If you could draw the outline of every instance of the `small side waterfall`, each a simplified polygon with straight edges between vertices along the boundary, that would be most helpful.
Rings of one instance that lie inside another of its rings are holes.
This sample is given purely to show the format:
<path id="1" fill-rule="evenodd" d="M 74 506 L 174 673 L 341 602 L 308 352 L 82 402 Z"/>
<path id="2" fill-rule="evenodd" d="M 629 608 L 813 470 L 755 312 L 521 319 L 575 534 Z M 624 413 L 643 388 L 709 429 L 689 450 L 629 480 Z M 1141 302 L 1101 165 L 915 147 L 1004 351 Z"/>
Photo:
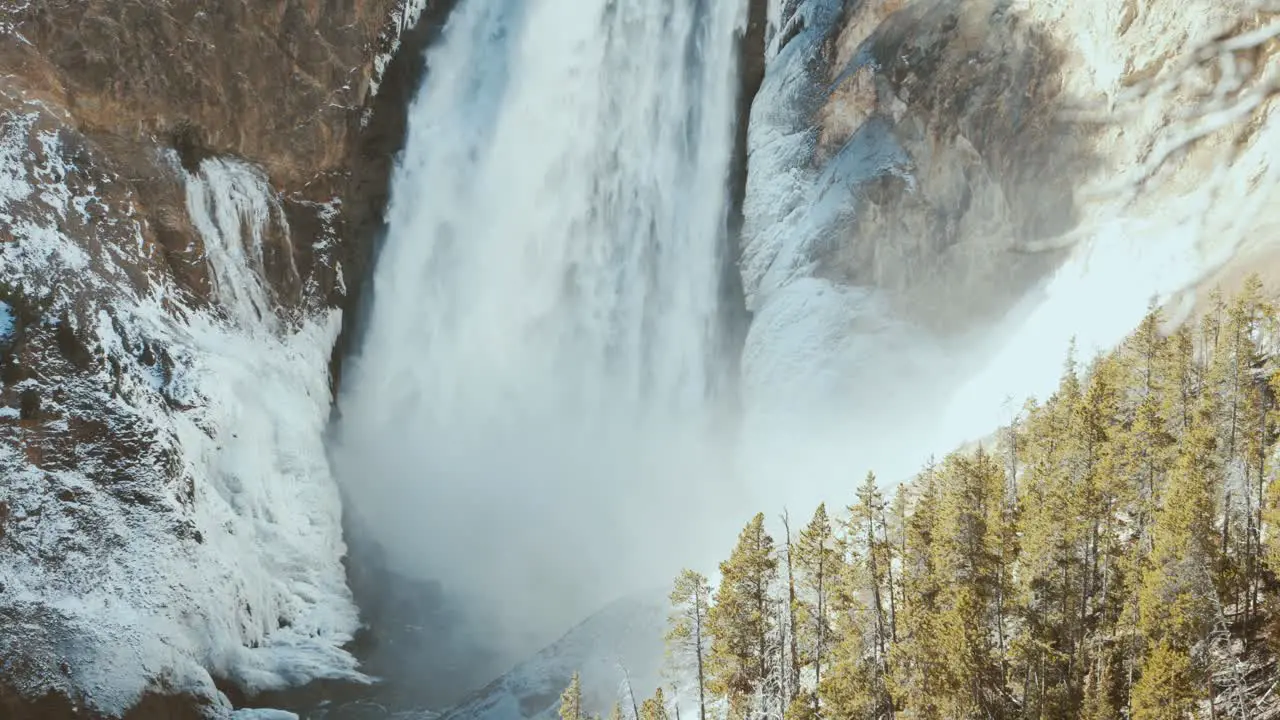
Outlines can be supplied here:
<path id="1" fill-rule="evenodd" d="M 340 323 L 337 310 L 303 315 L 292 325 L 281 319 L 266 278 L 264 247 L 274 223 L 285 223 L 278 200 L 261 169 L 234 159 L 210 158 L 185 177 L 188 208 L 203 245 L 215 301 L 222 313 L 192 312 L 181 325 L 153 320 L 169 316 L 158 311 L 143 325 L 175 361 L 171 372 L 159 365 L 133 367 L 169 401 L 158 405 L 154 415 L 171 421 L 175 440 L 190 460 L 197 561 L 172 572 L 201 603 L 202 611 L 181 619 L 182 626 L 199 628 L 191 636 L 209 638 L 202 650 L 213 670 L 250 692 L 277 689 L 314 678 L 362 679 L 354 659 L 344 649 L 359 623 L 343 574 L 340 496 L 324 457 L 324 428 L 329 413 L 326 362 Z"/>
<path id="2" fill-rule="evenodd" d="M 261 324 L 272 330 L 277 324 L 266 283 L 263 250 L 263 236 L 272 221 L 284 222 L 283 213 L 278 206 L 261 171 L 247 164 L 210 157 L 201 164 L 198 176 L 190 176 L 186 185 L 187 201 L 193 222 L 204 241 L 204 252 L 207 259 L 213 293 L 234 319 L 250 327 Z"/>

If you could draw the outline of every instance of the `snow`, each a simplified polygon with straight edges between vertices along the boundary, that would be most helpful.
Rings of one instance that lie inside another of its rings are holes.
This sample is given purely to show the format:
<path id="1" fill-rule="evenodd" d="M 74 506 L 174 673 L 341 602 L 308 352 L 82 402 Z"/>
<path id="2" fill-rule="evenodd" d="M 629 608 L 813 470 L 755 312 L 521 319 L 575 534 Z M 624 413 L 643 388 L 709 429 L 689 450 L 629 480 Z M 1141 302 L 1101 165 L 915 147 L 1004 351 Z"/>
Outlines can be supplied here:
<path id="1" fill-rule="evenodd" d="M 206 531 L 204 576 L 213 608 L 223 609 L 223 617 L 210 617 L 214 668 L 247 689 L 263 690 L 298 684 L 317 677 L 360 679 L 353 659 L 341 648 L 357 627 L 357 616 L 344 582 L 340 500 L 326 461 L 323 440 L 329 405 L 327 362 L 341 319 L 337 309 L 305 320 L 296 329 L 280 332 L 275 315 L 262 306 L 268 295 L 261 271 L 261 240 L 273 196 L 260 173 L 229 161 L 211 160 L 202 165 L 199 177 L 189 177 L 189 197 L 209 197 L 221 234 L 210 232 L 210 215 L 201 216 L 202 205 L 193 204 L 192 212 L 206 245 L 206 255 L 220 277 L 218 299 L 232 314 L 232 324 L 202 313 L 191 316 L 188 343 L 196 363 L 182 373 L 205 403 L 202 413 L 179 415 L 174 428 L 197 477 L 197 525 Z M 251 227 L 237 229 L 227 205 Z"/>
<path id="2" fill-rule="evenodd" d="M 817 260 L 833 241 L 842 222 L 852 218 L 851 198 L 868 179 L 890 174 L 906 178 L 910 184 L 910 160 L 890 133 L 887 122 L 880 118 L 874 118 L 858 129 L 849 141 L 804 188 L 804 194 L 797 198 L 789 192 L 787 197 L 798 202 L 798 206 L 785 214 L 782 222 L 773 224 L 750 245 L 752 262 L 744 265 L 755 271 L 751 276 L 752 299 L 748 304 L 753 310 L 770 299 L 774 292 L 795 280 L 812 274 L 817 266 Z M 797 185 L 786 182 L 784 190 L 793 191 Z M 767 269 L 758 269 L 767 260 Z"/>
<path id="3" fill-rule="evenodd" d="M 30 8 L 31 0 L 9 0 L 4 7 L 0 8 L 0 36 L 12 34 L 19 40 L 30 45 L 28 40 L 16 31 L 19 19 Z"/>
<path id="4" fill-rule="evenodd" d="M 771 59 L 760 91 L 752 105 L 741 270 L 748 308 L 755 312 L 742 355 L 744 418 L 739 452 L 746 493 L 758 507 L 804 507 L 832 499 L 831 493 L 848 488 L 849 479 L 873 467 L 882 470 L 905 453 L 902 429 L 875 409 L 898 413 L 921 379 L 944 355 L 917 331 L 896 318 L 876 288 L 848 286 L 821 276 L 818 262 L 853 219 L 853 199 L 866 181 L 887 174 L 904 177 L 911 186 L 911 162 L 882 118 L 866 123 L 822 166 L 813 162 L 818 132 L 814 116 L 828 92 L 823 46 L 840 19 L 840 3 L 823 0 L 800 2 L 790 22 L 804 25 Z"/>
<path id="5" fill-rule="evenodd" d="M 213 670 L 247 688 L 261 690 L 290 686 L 317 677 L 360 678 L 353 659 L 340 648 L 357 628 L 357 615 L 349 597 L 339 559 L 343 553 L 339 498 L 325 459 L 322 435 L 328 413 L 327 360 L 339 324 L 336 310 L 323 318 L 305 321 L 297 331 L 280 337 L 228 332 L 225 326 L 197 315 L 192 324 L 194 393 L 205 398 L 203 413 L 177 417 L 175 431 L 197 477 L 196 524 L 205 534 L 202 572 L 208 606 L 221 612 L 207 620 Z M 221 428 L 212 438 L 205 430 L 210 427 Z"/>
<path id="6" fill-rule="evenodd" d="M 96 711 L 119 713 L 159 680 L 208 699 L 217 713 L 245 720 L 296 717 L 278 710 L 232 710 L 212 682 L 216 675 L 253 692 L 324 678 L 364 679 L 344 650 L 358 622 L 342 573 L 341 507 L 321 439 L 330 407 L 326 367 L 339 320 L 337 311 L 313 310 L 285 323 L 263 275 L 264 247 L 284 216 L 261 171 L 240 162 L 212 158 L 183 180 L 215 294 L 211 307 L 189 300 L 159 271 L 144 289 L 124 269 L 152 269 L 158 260 L 132 210 L 117 207 L 109 222 L 126 224 L 128 244 L 81 244 L 67 235 L 68 224 L 87 225 L 117 177 L 86 177 L 35 103 L 0 116 L 0 227 L 14 239 L 0 246 L 0 345 L 14 339 L 15 307 L 40 307 L 39 328 L 65 319 L 89 345 L 93 371 L 60 379 L 63 394 L 47 393 L 49 377 L 30 378 L 10 390 L 43 392 L 48 421 L 19 430 L 17 408 L 0 406 L 0 500 L 9 509 L 0 570 L 0 655 L 9 651 L 17 627 L 24 655 L 48 663 L 30 680 L 33 691 L 69 687 Z M 776 508 L 778 493 L 809 506 L 869 466 L 908 472 L 925 456 L 987 432 L 1008 416 L 1004 399 L 1049 392 L 1073 337 L 1084 355 L 1110 347 L 1135 325 L 1153 298 L 1189 308 L 1200 284 L 1234 257 L 1266 250 L 1279 237 L 1280 125 L 1274 107 L 1261 110 L 1257 133 L 1233 164 L 1200 165 L 1216 148 L 1179 160 L 1154 191 L 1124 207 L 1103 182 L 1080 190 L 1089 205 L 1068 258 L 998 324 L 963 348 L 982 359 L 976 366 L 900 319 L 877 288 L 847 286 L 820 273 L 817 259 L 852 218 L 850 198 L 866 180 L 892 173 L 911 182 L 913 167 L 880 119 L 867 123 L 820 168 L 813 161 L 816 111 L 829 92 L 822 48 L 842 14 L 840 0 L 803 0 L 788 19 L 783 0 L 770 0 L 768 72 L 752 110 L 741 273 L 753 319 L 742 357 L 746 407 L 742 463 L 752 476 L 734 501 Z M 609 337 L 604 318 L 585 315 L 551 338 L 565 275 L 609 278 L 589 251 L 560 244 L 580 228 L 554 224 L 569 215 L 589 224 L 596 206 L 569 207 L 603 172 L 587 173 L 587 162 L 602 159 L 581 126 L 648 142 L 623 159 L 640 171 L 625 186 L 654 189 L 669 243 L 699 206 L 707 228 L 719 220 L 720 196 L 697 196 L 680 182 L 702 171 L 694 190 L 718 183 L 726 158 L 710 155 L 686 169 L 636 128 L 598 122 L 608 112 L 646 99 L 666 119 L 687 117 L 666 74 L 645 75 L 619 57 L 614 72 L 643 84 L 602 83 L 626 95 L 588 97 L 597 63 L 578 63 L 605 35 L 570 8 L 532 15 L 542 28 L 499 43 L 496 32 L 451 55 L 454 72 L 435 73 L 443 100 L 420 98 L 413 111 L 448 126 L 462 151 L 443 147 L 429 190 L 462 195 L 471 204 L 435 209 L 479 238 L 535 238 L 527 257 L 502 244 L 457 248 L 409 190 L 392 225 L 440 236 L 390 249 L 378 279 L 394 293 L 363 369 L 371 394 L 344 409 L 378 419 L 349 433 L 374 460 L 420 445 L 423 427 L 502 428 L 515 397 L 534 409 L 560 391 L 544 368 L 571 368 L 568 387 L 579 387 L 593 368 L 557 360 L 584 335 Z M 1155 3 L 1119 38 L 1119 4 L 1021 0 L 1017 5 L 1069 44 L 1074 59 L 1063 76 L 1072 94 L 1122 106 L 1124 73 L 1207 33 L 1239 3 Z M 634 658 L 637 681 L 649 681 L 639 665 L 657 657 L 662 603 L 613 608 L 476 696 L 454 716 L 490 720 L 519 717 L 523 700 L 558 692 L 575 668 L 605 697 L 616 691 L 618 657 Z M 574 453 L 584 436 L 537 427 L 555 442 L 516 448 L 551 468 L 531 480 L 584 479 L 575 491 L 601 507 L 597 477 L 645 479 Z M 1127 181 L 1144 166 L 1139 152 L 1177 115 L 1171 107 L 1147 107 L 1101 137 L 1107 179 Z M 423 508 L 445 507 L 435 532 L 494 534 L 460 509 L 474 489 L 460 482 L 423 497 L 391 484 L 382 499 L 402 506 L 399 533 L 420 531 Z M 111 459 L 102 446 L 85 443 L 71 468 L 37 465 L 43 436 L 66 436 L 81 415 L 136 443 L 137 457 Z M 390 468 L 414 483 L 441 456 L 462 476 L 529 471 L 498 462 L 490 447 L 460 442 Z M 661 310 L 705 310 L 711 254 L 677 248 L 659 259 L 685 266 L 662 276 L 697 278 L 662 295 Z M 519 579 L 522 618 L 536 616 L 569 585 L 546 581 L 547 568 L 504 559 L 512 545 L 504 535 L 489 548 Z M 627 534 L 606 517 L 576 531 L 589 561 L 632 572 L 606 544 Z M 629 424 L 625 450 L 643 458 L 672 450 L 683 424 L 649 438 Z M 454 578 L 491 602 L 510 604 L 512 594 L 466 560 Z M 455 329 L 446 303 L 421 302 L 439 289 L 476 294 L 445 297 L 477 311 L 471 328 Z M 670 352 L 664 368 L 674 389 L 697 373 L 686 354 Z M 701 347 L 702 320 L 671 329 L 671 348 Z M 699 148 L 713 154 L 730 99 L 721 97 Z M 545 87 L 569 87 L 565 102 L 528 122 L 531 108 L 547 107 Z M 325 207 L 317 252 L 333 250 L 334 204 Z M 452 550 L 440 542 L 399 548 L 444 563 Z M 511 338 L 550 338 L 545 354 L 512 352 Z M 536 486 L 510 504 L 512 525 L 526 523 Z M 462 343 L 405 342 L 426 325 Z M 371 95 L 400 41 L 397 34 L 374 64 Z M 414 121 L 423 148 L 438 138 L 442 125 Z M 619 435 L 588 428 L 608 457 Z M 406 25 L 417 21 L 426 0 L 407 0 Z M 619 315 L 645 305 L 617 291 Z M 578 33 L 577 43 L 544 43 L 555 31 Z M 500 380 L 451 390 L 460 376 Z M 549 193 L 518 193 L 549 177 Z M 562 569 L 566 582 L 583 580 L 575 567 Z M 542 551 L 563 558 L 562 541 Z M 614 293 L 605 281 L 584 291 Z M 529 265 L 549 261 L 532 280 Z"/>
<path id="7" fill-rule="evenodd" d="M 186 184 L 188 206 L 194 223 L 205 243 L 205 254 L 215 294 L 246 329 L 264 323 L 269 330 L 275 326 L 275 319 L 264 281 L 263 236 L 273 221 L 283 222 L 283 215 L 260 170 L 240 162 L 211 158 L 202 163 L 199 175 L 189 178 Z"/>
<path id="8" fill-rule="evenodd" d="M 299 716 L 295 713 L 287 711 L 271 709 L 241 709 L 233 712 L 231 715 L 232 720 L 298 720 Z"/>
<path id="9" fill-rule="evenodd" d="M 628 680 L 638 702 L 650 696 L 663 680 L 661 669 L 668 603 L 665 591 L 652 590 L 628 596 L 612 602 L 567 632 L 558 640 L 440 716 L 439 720 L 553 720 L 558 717 L 558 696 L 568 685 L 574 672 L 580 672 L 585 708 L 604 717 L 616 701 L 629 706 Z"/>
<path id="10" fill-rule="evenodd" d="M 35 111 L 23 114 L 12 114 L 0 134 L 0 209 L 12 202 L 23 199 L 33 191 L 31 184 L 26 179 L 23 160 L 28 136 L 38 115 Z"/>
<path id="11" fill-rule="evenodd" d="M 838 22 L 840 3 L 829 0 L 809 0 L 798 7 L 791 22 L 803 22 L 805 27 L 780 50 L 768 65 L 766 75 L 751 109 L 749 132 L 749 168 L 744 205 L 744 233 L 740 263 L 748 309 L 757 310 L 765 303 L 759 295 L 812 270 L 810 252 L 814 242 L 830 232 L 824 224 L 834 207 L 830 202 L 820 204 L 825 217 L 814 217 L 813 206 L 835 183 L 857 182 L 856 169 L 837 162 L 823 179 L 810 161 L 818 137 L 813 117 L 823 98 L 822 42 Z M 875 152 L 874 148 L 858 142 L 857 146 Z"/>
<path id="12" fill-rule="evenodd" d="M 336 310 L 309 312 L 284 324 L 262 275 L 262 248 L 269 224 L 282 222 L 278 201 L 259 170 L 235 161 L 212 159 L 185 179 L 192 221 L 198 229 L 215 290 L 212 305 L 193 304 L 161 271 L 141 287 L 130 281 L 124 267 L 151 268 L 155 261 L 133 214 L 131 195 L 110 208 L 96 229 L 120 231 L 85 244 L 63 230 L 80 222 L 89 203 L 108 203 L 95 190 L 117 180 L 76 167 L 67 158 L 58 133 L 33 105 L 31 112 L 0 115 L 0 224 L 15 240 L 0 247 L 0 284 L 15 293 L 3 304 L 4 334 L 11 332 L 13 297 L 44 310 L 43 327 L 66 317 L 86 344 L 93 361 L 87 373 L 61 371 L 53 364 L 12 390 L 34 389 L 43 396 L 42 413 L 51 416 L 24 437 L 65 437 L 72 417 L 104 424 L 105 431 L 76 449 L 78 460 L 66 468 L 34 463 L 12 407 L 0 411 L 0 501 L 11 510 L 0 554 L 0 615 L 28 629 L 13 637 L 0 622 L 0 654 L 19 650 L 39 668 L 20 681 L 35 695 L 57 687 L 100 713 L 120 713 L 157 683 L 207 699 L 216 715 L 232 711 L 212 680 L 223 678 L 252 693 L 322 678 L 364 679 L 343 647 L 358 625 L 356 610 L 345 585 L 339 495 L 327 465 L 322 439 L 329 412 L 328 360 L 341 318 Z M 122 457 L 101 443 L 108 437 L 138 448 Z"/>

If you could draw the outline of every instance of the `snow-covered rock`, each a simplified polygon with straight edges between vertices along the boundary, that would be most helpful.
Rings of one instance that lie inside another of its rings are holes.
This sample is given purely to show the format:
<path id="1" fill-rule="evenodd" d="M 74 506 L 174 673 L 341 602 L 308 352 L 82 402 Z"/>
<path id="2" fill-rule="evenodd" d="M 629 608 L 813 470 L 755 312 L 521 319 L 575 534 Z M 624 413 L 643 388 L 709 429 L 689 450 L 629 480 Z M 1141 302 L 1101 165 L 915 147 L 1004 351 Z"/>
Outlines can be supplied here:
<path id="1" fill-rule="evenodd" d="M 661 668 L 668 604 L 664 593 L 656 591 L 629 596 L 614 602 L 577 625 L 556 642 L 475 693 L 472 697 L 439 715 L 440 720 L 552 720 L 557 717 L 560 696 L 575 672 L 580 673 L 586 710 L 606 715 L 615 702 L 629 705 L 634 690 L 636 704 L 652 695 L 662 682 Z"/>
<path id="2" fill-rule="evenodd" d="M 321 443 L 329 402 L 327 367 L 339 311 L 325 310 L 283 318 L 264 277 L 263 236 L 283 220 L 278 201 L 259 170 L 237 162 L 209 159 L 191 176 L 172 161 L 170 170 L 187 184 L 189 208 L 213 282 L 212 304 L 199 303 L 162 272 L 160 251 L 130 205 L 138 201 L 119 179 L 103 172 L 93 149 L 34 103 L 3 118 L 1 227 L 7 238 L 0 250 L 0 284 L 13 311 L 4 358 L 6 415 L 0 421 L 0 507 L 4 508 L 0 544 L 0 637 L 4 657 L 20 657 L 26 672 L 6 673 L 5 680 L 30 697 L 55 692 L 104 715 L 124 712 L 148 693 L 179 691 L 218 704 L 214 676 L 252 692 L 319 677 L 358 677 L 351 657 L 341 650 L 358 623 L 343 577 L 340 507 Z"/>
<path id="3" fill-rule="evenodd" d="M 176 2 L 157 8 L 91 0 L 84 3 L 9 3 L 0 13 L 0 267 L 0 708 L 3 717 L 226 717 L 233 711 L 229 700 L 325 678 L 365 682 L 346 648 L 359 622 L 346 582 L 339 493 L 329 471 L 322 438 L 329 418 L 331 355 L 348 293 L 343 261 L 364 254 L 350 226 L 362 232 L 386 184 L 373 177 L 390 159 L 364 160 L 356 133 L 381 29 L 394 41 L 404 18 L 392 0 L 325 12 L 310 0 L 276 4 Z M 373 144 L 393 142 L 394 130 L 375 123 Z"/>
<path id="4" fill-rule="evenodd" d="M 1185 314 L 1205 284 L 1274 265 L 1280 209 L 1280 126 L 1274 89 L 1280 70 L 1273 53 L 1275 16 L 1251 0 L 1135 3 L 804 0 L 774 4 L 767 76 L 752 107 L 741 270 L 749 307 L 755 314 L 743 363 L 750 452 L 784 471 L 817 472 L 833 463 L 906 474 L 928 455 L 987 432 L 1009 413 L 1008 401 L 1051 389 L 1072 336 L 1086 355 L 1120 340 L 1155 300 Z M 1212 39 L 1224 31 L 1241 39 L 1216 46 Z M 955 391 L 952 408 L 940 413 L 937 406 Z M 1239 72 L 1214 76 L 1220 66 Z"/>

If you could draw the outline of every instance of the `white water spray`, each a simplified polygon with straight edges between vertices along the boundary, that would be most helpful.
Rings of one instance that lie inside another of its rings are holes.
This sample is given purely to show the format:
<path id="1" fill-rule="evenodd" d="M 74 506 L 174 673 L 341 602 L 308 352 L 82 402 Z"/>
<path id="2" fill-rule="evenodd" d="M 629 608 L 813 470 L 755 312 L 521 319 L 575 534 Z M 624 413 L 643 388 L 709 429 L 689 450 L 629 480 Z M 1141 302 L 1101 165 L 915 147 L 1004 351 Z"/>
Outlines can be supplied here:
<path id="1" fill-rule="evenodd" d="M 720 534 L 697 524 L 698 504 L 711 499 L 721 473 L 715 439 L 723 360 L 717 357 L 729 166 L 733 140 L 736 38 L 745 22 L 745 3 L 684 0 L 467 0 L 456 11 L 429 63 L 429 77 L 411 111 L 407 147 L 394 179 L 387 241 L 378 261 L 366 336 L 345 377 L 335 461 L 358 523 L 386 547 L 401 570 L 440 580 L 500 636 L 507 652 L 523 652 L 635 583 L 664 582 L 697 533 Z"/>

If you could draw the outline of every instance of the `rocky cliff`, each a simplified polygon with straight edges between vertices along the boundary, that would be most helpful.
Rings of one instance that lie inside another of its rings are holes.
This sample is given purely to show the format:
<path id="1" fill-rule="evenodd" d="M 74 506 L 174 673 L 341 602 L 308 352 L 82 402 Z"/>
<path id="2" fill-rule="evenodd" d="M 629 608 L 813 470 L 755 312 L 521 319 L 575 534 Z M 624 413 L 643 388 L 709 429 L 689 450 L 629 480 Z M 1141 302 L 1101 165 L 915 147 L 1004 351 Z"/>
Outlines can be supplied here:
<path id="1" fill-rule="evenodd" d="M 742 370 L 758 461 L 803 466 L 817 472 L 849 462 L 906 474 L 904 442 L 919 450 L 923 433 L 935 432 L 939 453 L 966 439 L 965 431 L 999 425 L 1000 409 L 982 404 L 981 397 L 1021 397 L 1049 390 L 1073 336 L 1085 356 L 1116 342 L 1137 323 L 1152 300 L 1170 304 L 1172 318 L 1189 311 L 1207 286 L 1241 276 L 1240 268 L 1274 269 L 1280 170 L 1270 157 L 1279 143 L 1276 5 L 1262 1 L 1081 3 L 932 0 L 788 0 L 773 2 L 766 77 L 752 107 L 741 266 L 746 302 L 754 317 L 745 345 Z M 813 460 L 822 448 L 850 445 L 840 437 L 867 437 L 857 458 Z M 909 406 L 955 392 L 961 386 L 951 416 Z M 925 418 L 940 428 L 918 422 L 909 442 L 885 424 L 889 417 Z M 887 407 L 872 420 L 849 407 Z"/>
<path id="2" fill-rule="evenodd" d="M 390 53 L 424 7 L 394 0 L 233 2 L 70 2 L 41 0 L 0 6 L 0 478 L 0 713 L 8 717 L 218 717 L 231 711 L 225 694 L 253 693 L 325 677 L 362 678 L 344 648 L 358 624 L 344 575 L 340 506 L 321 440 L 329 410 L 331 350 L 375 229 L 415 63 L 388 68 Z M 374 94 L 389 73 L 402 76 Z"/>
<path id="3" fill-rule="evenodd" d="M 768 73 L 751 117 L 752 154 L 743 268 L 748 304 L 758 311 L 769 295 L 799 276 L 880 290 L 905 319 L 954 334 L 999 316 L 1066 258 L 1060 250 L 1096 236 L 1105 220 L 1146 217 L 1204 190 L 1251 177 L 1242 194 L 1263 199 L 1275 190 L 1266 155 L 1274 105 L 1277 40 L 1267 24 L 1277 10 L 1251 0 L 1207 4 L 1123 3 L 1108 7 L 1049 5 L 1002 0 L 832 1 L 779 2 Z M 1210 239 L 1231 204 L 1223 202 L 1202 219 L 1197 250 L 1206 256 L 1205 268 L 1216 269 L 1240 238 Z M 1266 227 L 1275 222 L 1274 215 L 1250 216 Z M 1200 213 L 1194 202 L 1176 221 Z M 1230 107 L 1230 116 L 1198 120 Z M 1215 164 L 1230 178 L 1207 175 Z"/>

